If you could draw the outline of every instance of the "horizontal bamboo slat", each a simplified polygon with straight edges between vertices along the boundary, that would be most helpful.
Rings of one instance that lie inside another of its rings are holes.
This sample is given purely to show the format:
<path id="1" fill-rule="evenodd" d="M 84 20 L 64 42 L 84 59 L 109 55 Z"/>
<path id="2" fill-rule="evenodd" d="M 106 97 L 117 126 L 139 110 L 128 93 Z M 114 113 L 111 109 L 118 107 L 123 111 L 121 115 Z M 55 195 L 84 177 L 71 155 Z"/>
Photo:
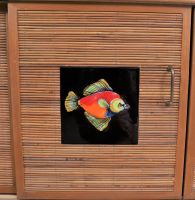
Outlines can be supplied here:
<path id="1" fill-rule="evenodd" d="M 13 165 L 12 160 L 12 148 L 11 143 L 10 122 L 10 111 L 9 107 L 8 90 L 8 70 L 7 59 L 6 32 L 6 14 L 4 11 L 0 11 L 0 193 L 7 193 L 9 189 L 10 193 L 14 191 L 15 186 L 14 185 L 14 181 L 12 169 Z"/>
<path id="2" fill-rule="evenodd" d="M 29 10 L 17 10 L 18 19 L 19 64 L 20 80 L 21 129 L 24 166 L 25 192 L 47 191 L 111 191 L 154 192 L 173 192 L 175 185 L 176 156 L 180 93 L 183 17 L 181 13 L 129 12 L 103 11 L 99 12 L 91 11 L 57 11 Z M 94 145 L 61 145 L 60 93 L 60 66 L 69 67 L 92 67 L 140 67 L 139 122 L 139 144 L 134 146 Z M 166 108 L 165 103 L 170 98 L 170 75 L 167 71 L 167 65 L 172 65 L 175 71 L 174 105 Z"/>

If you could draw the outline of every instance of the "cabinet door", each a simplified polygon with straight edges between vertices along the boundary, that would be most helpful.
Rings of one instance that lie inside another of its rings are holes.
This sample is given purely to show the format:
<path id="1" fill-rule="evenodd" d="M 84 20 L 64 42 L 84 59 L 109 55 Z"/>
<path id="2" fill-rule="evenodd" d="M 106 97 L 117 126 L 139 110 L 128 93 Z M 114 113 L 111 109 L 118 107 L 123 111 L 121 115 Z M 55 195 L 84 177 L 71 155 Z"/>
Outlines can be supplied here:
<path id="1" fill-rule="evenodd" d="M 191 8 L 185 7 L 171 7 L 93 4 L 18 4 L 10 3 L 9 8 L 9 49 L 10 75 L 12 99 L 13 134 L 15 153 L 16 176 L 18 184 L 18 198 L 49 199 L 144 199 L 154 199 L 161 198 L 174 199 L 181 198 L 184 157 L 188 87 L 188 76 Z M 103 67 L 128 68 L 139 67 L 139 138 L 138 145 L 111 145 L 61 144 L 60 83 L 60 70 L 62 66 L 71 68 L 88 67 Z M 165 102 L 169 101 L 172 89 L 174 89 L 173 96 L 173 104 L 169 105 Z M 167 70 L 168 66 L 172 66 L 174 74 Z"/>
<path id="2" fill-rule="evenodd" d="M 194 126 L 195 117 L 195 71 L 195 29 L 193 29 L 193 33 L 192 37 L 193 39 L 192 54 L 191 75 L 190 73 L 191 79 L 190 86 L 189 112 L 188 128 L 187 147 L 186 168 L 185 172 L 184 197 L 186 199 L 195 199 L 195 132 L 195 124 Z M 194 23 L 195 21 L 195 20 L 193 21 Z M 195 28 L 194 25 L 193 28 Z"/>
<path id="3" fill-rule="evenodd" d="M 15 189 L 13 170 L 13 160 L 12 153 L 10 123 L 10 111 L 9 107 L 8 88 L 8 75 L 7 54 L 7 29 L 6 31 L 7 25 L 7 13 L 5 8 L 1 3 L 0 6 L 0 193 L 14 193 Z"/>

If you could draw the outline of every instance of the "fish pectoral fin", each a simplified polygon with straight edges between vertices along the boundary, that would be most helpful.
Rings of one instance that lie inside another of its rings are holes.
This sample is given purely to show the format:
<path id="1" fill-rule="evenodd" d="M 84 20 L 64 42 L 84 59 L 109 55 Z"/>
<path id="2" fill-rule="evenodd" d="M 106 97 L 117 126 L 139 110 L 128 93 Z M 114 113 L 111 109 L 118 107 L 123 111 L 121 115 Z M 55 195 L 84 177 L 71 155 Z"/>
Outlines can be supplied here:
<path id="1" fill-rule="evenodd" d="M 83 95 L 86 96 L 90 95 L 97 92 L 106 91 L 112 91 L 112 89 L 106 81 L 107 80 L 101 79 L 100 80 L 94 83 L 89 85 L 90 86 L 85 87 L 85 89 L 83 91 Z"/>
<path id="2" fill-rule="evenodd" d="M 109 108 L 109 105 L 105 99 L 99 99 L 98 101 L 98 105 L 102 108 Z"/>
<path id="3" fill-rule="evenodd" d="M 111 119 L 112 118 L 108 118 L 102 119 L 93 117 L 93 116 L 86 112 L 84 113 L 89 122 L 94 126 L 97 130 L 102 131 L 106 128 L 107 128 L 109 123 Z"/>

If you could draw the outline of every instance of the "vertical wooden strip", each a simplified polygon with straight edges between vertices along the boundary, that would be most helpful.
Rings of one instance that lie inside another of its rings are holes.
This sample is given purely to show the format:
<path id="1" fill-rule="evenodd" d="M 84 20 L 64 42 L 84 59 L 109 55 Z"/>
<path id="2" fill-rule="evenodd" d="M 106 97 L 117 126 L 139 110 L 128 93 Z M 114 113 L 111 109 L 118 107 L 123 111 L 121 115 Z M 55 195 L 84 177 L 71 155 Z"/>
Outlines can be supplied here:
<path id="1" fill-rule="evenodd" d="M 193 188 L 192 186 L 194 193 L 195 191 L 195 168 L 194 168 L 193 181 Z"/>
<path id="2" fill-rule="evenodd" d="M 6 8 L 2 5 L 0 3 L 0 193 L 14 193 L 15 191 L 15 187 L 14 176 L 13 171 L 14 171 L 13 167 L 12 152 L 10 124 L 10 111 L 9 107 L 8 80 L 8 75 L 7 54 L 7 17 Z"/>
<path id="3" fill-rule="evenodd" d="M 182 58 L 181 65 L 182 65 L 181 70 L 181 78 L 180 80 L 181 84 L 180 91 L 180 95 L 179 114 L 178 132 L 177 139 L 177 143 L 176 162 L 176 177 L 175 190 L 182 195 L 183 178 L 184 162 L 185 142 L 186 136 L 187 135 L 183 133 L 186 133 L 187 115 L 187 109 L 183 109 L 188 107 L 188 96 L 189 66 L 190 53 L 191 23 L 191 8 L 187 9 L 186 9 L 183 15 L 183 21 L 182 42 L 182 55 L 181 60 Z"/>
<path id="4" fill-rule="evenodd" d="M 9 57 L 8 61 L 9 65 L 9 83 L 11 94 L 10 92 L 11 106 L 11 110 L 12 124 L 11 122 L 12 135 L 14 143 L 14 149 L 15 169 L 16 181 L 17 185 L 16 185 L 19 198 L 20 198 L 20 194 L 22 194 L 24 189 L 24 177 L 23 173 L 20 173 L 20 170 L 23 170 L 22 149 L 20 148 L 22 144 L 21 142 L 22 142 L 20 138 L 20 98 L 19 85 L 18 54 L 17 44 L 18 40 L 17 35 L 17 12 L 14 6 L 15 5 L 9 4 L 8 7 L 8 47 Z"/>
<path id="5" fill-rule="evenodd" d="M 195 197 L 195 150 L 195 136 L 194 132 L 195 128 L 195 122 L 194 124 L 195 118 L 195 105 L 194 101 L 195 97 L 195 16 L 194 14 L 193 21 L 192 40 L 192 54 L 191 60 L 192 58 L 191 67 L 191 72 L 190 77 L 191 75 L 190 89 L 189 110 L 188 123 L 187 152 L 186 164 L 184 190 L 184 198 L 187 199 L 194 199 Z"/>

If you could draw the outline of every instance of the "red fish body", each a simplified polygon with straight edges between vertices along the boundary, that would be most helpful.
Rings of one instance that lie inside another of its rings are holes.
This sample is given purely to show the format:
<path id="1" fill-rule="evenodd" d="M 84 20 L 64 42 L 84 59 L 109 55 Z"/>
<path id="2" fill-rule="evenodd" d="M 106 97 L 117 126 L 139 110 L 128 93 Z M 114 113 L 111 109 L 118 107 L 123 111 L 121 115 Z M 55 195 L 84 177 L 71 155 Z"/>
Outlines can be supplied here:
<path id="1" fill-rule="evenodd" d="M 80 107 L 82 107 L 85 112 L 84 111 L 85 116 L 88 120 L 97 130 L 102 131 L 107 127 L 111 119 L 111 117 L 120 112 L 124 110 L 129 108 L 129 105 L 124 102 L 121 98 L 119 94 L 115 93 L 109 85 L 104 79 L 100 79 L 100 80 L 86 87 L 83 92 L 84 97 L 80 99 L 79 98 L 73 91 L 70 91 L 67 96 L 65 100 L 65 107 L 67 111 L 67 112 L 71 112 L 75 110 Z"/>
<path id="2" fill-rule="evenodd" d="M 109 105 L 110 103 L 113 99 L 120 98 L 120 95 L 112 91 L 104 91 L 102 92 L 98 92 L 88 96 L 81 98 L 78 103 L 84 110 L 93 116 L 99 118 L 106 118 L 107 109 L 105 107 L 101 107 L 98 102 L 100 99 L 104 99 Z"/>

